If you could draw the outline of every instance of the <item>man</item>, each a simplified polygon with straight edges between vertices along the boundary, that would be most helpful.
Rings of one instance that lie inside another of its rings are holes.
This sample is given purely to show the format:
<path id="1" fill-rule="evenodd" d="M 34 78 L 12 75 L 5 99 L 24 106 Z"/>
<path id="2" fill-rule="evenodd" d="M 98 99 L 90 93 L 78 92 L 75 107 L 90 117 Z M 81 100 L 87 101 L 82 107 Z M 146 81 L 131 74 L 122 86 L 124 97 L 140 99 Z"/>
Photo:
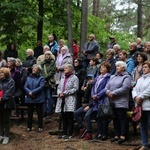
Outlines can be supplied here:
<path id="1" fill-rule="evenodd" d="M 129 49 L 129 53 L 127 57 L 128 58 L 132 58 L 134 62 L 134 63 L 136 67 L 138 63 L 137 62 L 137 56 L 139 51 L 137 51 L 137 43 L 136 42 L 132 42 L 131 44 L 130 42 Z"/>
<path id="2" fill-rule="evenodd" d="M 144 48 L 144 46 L 143 46 L 141 38 L 137 38 L 136 40 L 137 46 L 137 51 L 142 52 L 143 52 Z"/>
<path id="3" fill-rule="evenodd" d="M 146 54 L 149 61 L 150 59 L 150 42 L 146 42 Z"/>
<path id="4" fill-rule="evenodd" d="M 95 35 L 93 34 L 92 33 L 89 37 L 89 41 L 85 43 L 85 44 L 82 49 L 83 59 L 83 66 L 86 70 L 87 68 L 87 67 L 91 58 L 95 56 L 96 56 L 97 52 L 101 49 L 100 48 L 98 45 L 97 41 L 95 39 Z"/>
<path id="5" fill-rule="evenodd" d="M 49 40 L 47 44 L 49 46 L 50 50 L 55 57 L 57 57 L 59 49 L 58 44 L 54 39 L 54 37 L 55 36 L 52 35 L 48 36 L 48 40 Z"/>
<path id="6" fill-rule="evenodd" d="M 113 47 L 116 43 L 117 45 L 116 40 L 114 36 L 110 36 L 109 39 L 110 39 L 110 43 L 107 45 L 106 50 L 111 49 L 113 49 Z"/>
<path id="7" fill-rule="evenodd" d="M 125 50 L 121 50 L 123 51 L 120 51 L 119 56 L 120 60 L 121 60 L 127 64 L 127 66 L 126 71 L 131 74 L 134 68 L 134 62 L 132 58 L 128 58 L 127 60 L 127 52 Z"/>
<path id="8" fill-rule="evenodd" d="M 119 58 L 120 46 L 117 44 L 116 43 L 113 47 L 114 51 L 115 51 L 115 55 L 114 57 L 117 61 Z"/>

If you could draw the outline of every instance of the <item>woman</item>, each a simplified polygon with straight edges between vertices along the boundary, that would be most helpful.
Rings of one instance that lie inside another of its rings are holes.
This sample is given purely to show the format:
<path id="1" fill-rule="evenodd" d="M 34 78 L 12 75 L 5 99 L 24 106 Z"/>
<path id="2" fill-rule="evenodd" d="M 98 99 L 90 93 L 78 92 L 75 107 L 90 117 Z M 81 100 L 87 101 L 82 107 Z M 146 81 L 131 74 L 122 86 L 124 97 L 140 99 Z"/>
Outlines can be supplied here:
<path id="1" fill-rule="evenodd" d="M 0 71 L 0 141 L 4 140 L 3 141 L 2 144 L 7 144 L 9 142 L 10 128 L 10 118 L 12 109 L 14 109 L 15 105 L 14 106 L 14 102 L 15 104 L 13 96 L 15 91 L 15 83 L 13 79 L 11 77 L 10 72 L 8 68 L 1 68 Z"/>
<path id="2" fill-rule="evenodd" d="M 74 117 L 77 122 L 78 126 L 80 130 L 79 138 L 80 138 L 84 137 L 84 140 L 91 140 L 92 138 L 92 123 L 91 118 L 92 116 L 97 114 L 98 106 L 99 104 L 106 103 L 107 99 L 108 99 L 106 95 L 105 94 L 105 90 L 104 90 L 107 83 L 109 81 L 110 75 L 108 72 L 110 71 L 110 64 L 107 62 L 103 62 L 100 69 L 101 75 L 97 76 L 93 84 L 92 90 L 91 93 L 92 101 L 89 105 L 81 107 L 74 112 Z M 98 123 L 98 136 L 95 138 L 105 140 L 107 139 L 107 131 L 108 126 L 107 119 L 105 120 L 99 120 Z M 87 125 L 86 129 L 84 126 L 82 122 L 82 117 L 84 113 L 85 115 L 85 120 Z M 84 133 L 85 134 L 85 138 L 84 135 Z M 86 132 L 86 135 L 85 133 Z"/>
<path id="3" fill-rule="evenodd" d="M 0 52 L 0 69 L 2 67 L 6 67 L 7 65 L 6 61 L 5 60 L 4 58 L 3 60 L 3 55 L 1 51 Z"/>
<path id="4" fill-rule="evenodd" d="M 33 116 L 34 106 L 36 106 L 38 118 L 38 131 L 41 132 L 43 131 L 43 119 L 42 114 L 44 99 L 44 90 L 45 82 L 44 77 L 40 74 L 41 70 L 41 69 L 40 65 L 35 64 L 32 68 L 32 73 L 27 79 L 25 83 L 24 90 L 25 88 L 26 96 L 25 102 L 28 106 L 28 116 L 27 127 L 27 131 L 31 131 L 32 129 L 32 124 Z"/>
<path id="5" fill-rule="evenodd" d="M 142 68 L 143 63 L 147 60 L 147 57 L 145 53 L 141 52 L 139 52 L 137 58 L 138 65 L 135 67 L 131 74 L 132 76 L 132 80 L 131 85 L 133 88 L 136 84 L 137 80 L 141 77 L 143 73 Z"/>
<path id="6" fill-rule="evenodd" d="M 78 58 L 78 56 L 79 48 L 77 44 L 77 40 L 75 39 L 72 40 L 73 52 L 73 58 L 74 60 Z"/>
<path id="7" fill-rule="evenodd" d="M 132 96 L 136 103 L 136 105 L 141 105 L 142 107 L 142 117 L 140 123 L 141 130 L 142 146 L 139 150 L 147 150 L 149 145 L 148 144 L 148 129 L 150 126 L 150 61 L 145 61 L 142 66 L 143 74 L 137 81 L 137 83 L 135 87 L 134 87 L 132 92 Z"/>
<path id="8" fill-rule="evenodd" d="M 56 67 L 55 62 L 52 58 L 52 54 L 53 55 L 50 51 L 47 51 L 43 54 L 45 55 L 45 59 L 41 64 L 42 70 L 42 74 L 45 78 L 45 90 L 44 88 L 45 96 L 45 102 L 43 106 L 43 116 L 48 116 L 46 115 L 50 116 L 53 112 L 53 104 L 52 91 L 55 85 L 54 75 L 55 73 Z"/>
<path id="9" fill-rule="evenodd" d="M 26 52 L 26 56 L 27 54 L 26 60 L 23 61 L 23 67 L 25 67 L 27 71 L 27 76 L 29 76 L 32 72 L 32 67 L 35 63 L 36 65 L 36 59 L 34 57 L 34 53 L 32 49 L 27 49 Z"/>
<path id="10" fill-rule="evenodd" d="M 77 105 L 76 109 L 82 106 L 82 98 L 84 94 L 83 90 L 81 90 L 81 88 L 83 84 L 84 80 L 86 77 L 86 72 L 84 68 L 83 67 L 83 61 L 82 60 L 78 58 L 79 59 L 75 59 L 74 61 L 75 75 L 78 77 L 79 81 L 79 89 L 77 93 Z"/>
<path id="11" fill-rule="evenodd" d="M 113 111 L 115 116 L 113 120 L 115 133 L 115 137 L 111 140 L 111 142 L 118 141 L 118 145 L 119 144 L 123 143 L 126 139 L 127 119 L 127 115 L 126 117 L 128 107 L 129 99 L 129 94 L 131 82 L 131 78 L 129 74 L 126 71 L 127 66 L 125 62 L 121 61 L 117 61 L 115 65 L 116 65 L 116 71 L 117 71 L 115 75 L 112 75 L 105 89 L 107 94 L 111 101 L 114 106 L 113 107 Z"/>
<path id="12" fill-rule="evenodd" d="M 73 60 L 71 54 L 69 52 L 69 48 L 68 50 L 67 46 L 63 46 L 61 49 L 61 52 L 58 56 L 56 62 L 56 71 L 57 71 L 55 75 L 55 78 L 58 85 L 59 83 L 59 82 L 61 78 L 64 74 L 64 68 L 66 64 L 73 64 Z"/>
<path id="13" fill-rule="evenodd" d="M 63 135 L 59 137 L 61 138 L 68 139 L 72 137 L 73 135 L 74 119 L 73 114 L 75 110 L 76 106 L 76 94 L 78 89 L 79 83 L 78 79 L 74 74 L 74 69 L 72 65 L 68 64 L 66 64 L 64 70 L 65 76 L 62 77 L 60 82 L 58 86 L 57 92 L 58 96 L 56 107 L 55 113 L 62 113 L 63 123 Z"/>

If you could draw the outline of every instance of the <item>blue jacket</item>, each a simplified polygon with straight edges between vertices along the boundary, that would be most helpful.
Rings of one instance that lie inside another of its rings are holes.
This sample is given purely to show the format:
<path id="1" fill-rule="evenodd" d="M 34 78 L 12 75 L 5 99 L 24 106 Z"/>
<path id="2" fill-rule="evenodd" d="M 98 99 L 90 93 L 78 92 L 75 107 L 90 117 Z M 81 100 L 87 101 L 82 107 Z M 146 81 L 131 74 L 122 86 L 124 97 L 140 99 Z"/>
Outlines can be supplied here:
<path id="1" fill-rule="evenodd" d="M 135 65 L 134 66 L 134 62 L 132 58 L 128 58 L 130 59 L 127 59 L 127 63 L 126 61 L 127 67 L 126 71 L 131 74 L 133 70 Z"/>
<path id="2" fill-rule="evenodd" d="M 95 93 L 95 85 L 99 76 L 95 78 L 94 85 L 92 88 L 91 95 L 91 97 L 96 94 L 98 98 L 99 99 L 95 101 L 94 99 L 93 101 L 93 111 L 97 111 L 98 109 L 98 105 L 103 104 L 107 102 L 108 98 L 105 92 L 105 87 L 110 78 L 111 74 L 109 72 L 102 80 L 99 85 L 97 91 L 97 93 Z"/>
<path id="3" fill-rule="evenodd" d="M 26 103 L 41 103 L 45 102 L 44 95 L 44 91 L 45 81 L 43 76 L 39 74 L 40 75 L 34 76 L 31 74 L 27 79 L 25 84 L 24 87 L 26 94 L 25 104 Z M 33 96 L 34 97 L 29 96 L 29 92 L 32 92 Z"/>

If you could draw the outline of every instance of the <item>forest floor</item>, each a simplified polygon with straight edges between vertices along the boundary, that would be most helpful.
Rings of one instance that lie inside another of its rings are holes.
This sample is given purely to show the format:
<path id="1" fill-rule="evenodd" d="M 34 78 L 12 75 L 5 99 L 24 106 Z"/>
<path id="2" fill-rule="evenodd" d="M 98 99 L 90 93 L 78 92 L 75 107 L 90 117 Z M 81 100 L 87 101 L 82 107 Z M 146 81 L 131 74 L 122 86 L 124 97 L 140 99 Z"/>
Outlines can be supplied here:
<path id="1" fill-rule="evenodd" d="M 50 119 L 44 118 L 44 129 L 42 133 L 38 133 L 37 130 L 38 130 L 37 123 L 37 117 L 35 113 L 34 115 L 33 130 L 29 132 L 26 132 L 26 119 L 23 119 L 25 120 L 19 122 L 19 126 L 15 121 L 12 121 L 12 124 L 10 138 L 10 142 L 6 145 L 4 145 L 0 144 L 0 150 L 133 150 L 137 147 L 140 146 L 140 137 L 139 133 L 135 136 L 132 135 L 132 129 L 130 126 L 131 130 L 130 133 L 129 140 L 122 144 L 123 145 L 119 145 L 116 143 L 112 143 L 110 142 L 110 138 L 106 141 L 93 141 L 95 140 L 89 141 L 83 141 L 82 139 L 78 139 L 78 130 L 76 124 L 75 127 L 75 134 L 73 138 L 66 141 L 63 139 L 58 139 L 58 135 L 56 131 L 58 130 L 58 117 L 56 114 L 52 115 Z M 93 123 L 93 131 L 95 135 L 96 133 L 96 123 Z M 111 123 L 109 127 L 109 131 L 112 135 L 113 131 L 113 128 Z M 49 132 L 54 133 L 50 135 Z"/>

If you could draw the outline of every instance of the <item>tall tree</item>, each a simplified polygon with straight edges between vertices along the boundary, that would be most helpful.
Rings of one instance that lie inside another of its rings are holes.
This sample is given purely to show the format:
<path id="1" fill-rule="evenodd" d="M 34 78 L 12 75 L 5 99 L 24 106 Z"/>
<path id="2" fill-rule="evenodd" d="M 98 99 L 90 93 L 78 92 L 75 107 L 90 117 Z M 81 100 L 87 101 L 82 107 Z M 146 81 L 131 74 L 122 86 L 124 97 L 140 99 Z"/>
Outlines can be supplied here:
<path id="1" fill-rule="evenodd" d="M 43 33 L 43 0 L 38 0 L 38 5 L 39 13 L 38 11 L 39 15 L 38 24 L 37 37 L 37 42 L 38 40 L 42 41 Z"/>
<path id="2" fill-rule="evenodd" d="M 80 53 L 82 49 L 82 48 L 85 43 L 87 39 L 87 28 L 88 20 L 87 22 L 88 14 L 88 1 L 86 0 L 82 0 L 82 6 L 81 21 L 81 34 L 80 38 L 81 36 L 80 41 Z"/>
<path id="3" fill-rule="evenodd" d="M 68 27 L 68 46 L 71 53 L 72 51 L 72 35 L 73 37 L 72 33 L 73 35 L 72 28 L 72 21 L 71 8 L 71 4 L 70 0 L 67 0 L 67 13 Z"/>
<path id="4" fill-rule="evenodd" d="M 99 1 L 101 0 L 93 0 L 93 10 L 92 14 L 97 17 L 99 16 Z"/>

